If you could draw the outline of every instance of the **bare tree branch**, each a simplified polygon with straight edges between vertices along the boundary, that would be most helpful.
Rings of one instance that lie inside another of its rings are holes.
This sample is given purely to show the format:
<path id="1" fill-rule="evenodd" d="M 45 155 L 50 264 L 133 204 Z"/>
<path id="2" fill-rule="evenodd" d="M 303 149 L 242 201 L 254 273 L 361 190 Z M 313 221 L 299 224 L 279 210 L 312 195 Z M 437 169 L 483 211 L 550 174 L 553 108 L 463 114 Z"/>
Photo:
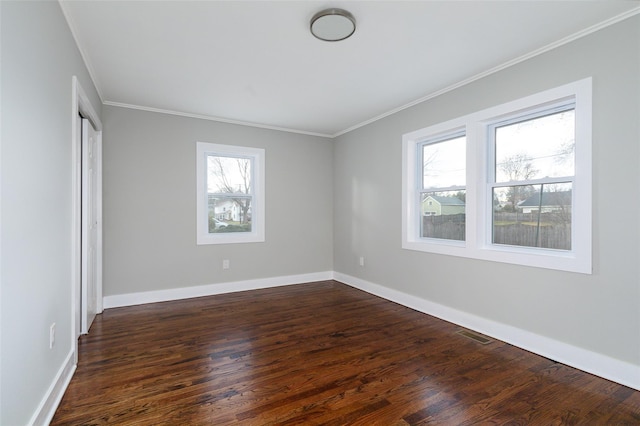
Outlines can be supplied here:
<path id="1" fill-rule="evenodd" d="M 216 192 L 230 194 L 251 194 L 251 160 L 243 158 L 235 158 L 235 165 L 238 170 L 231 170 L 232 165 L 231 161 L 223 162 L 223 157 L 216 156 L 212 156 L 208 158 L 212 160 L 209 164 L 209 176 L 216 185 Z M 250 219 L 251 197 L 232 197 L 231 200 L 238 206 L 241 211 L 240 218 L 241 223 L 248 223 Z M 234 175 L 240 179 L 233 182 L 229 175 Z"/>

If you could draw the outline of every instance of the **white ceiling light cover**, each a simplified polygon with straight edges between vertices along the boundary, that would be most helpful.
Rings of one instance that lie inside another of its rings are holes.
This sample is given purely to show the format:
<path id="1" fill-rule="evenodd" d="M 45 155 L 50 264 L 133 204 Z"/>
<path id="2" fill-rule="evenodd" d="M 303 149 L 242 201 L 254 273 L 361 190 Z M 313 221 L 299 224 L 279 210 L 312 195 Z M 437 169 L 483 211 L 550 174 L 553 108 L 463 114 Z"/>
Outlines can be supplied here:
<path id="1" fill-rule="evenodd" d="M 338 41 L 343 40 L 349 37 L 355 32 L 356 26 L 355 19 L 352 14 L 347 11 L 342 9 L 333 8 L 321 11 L 314 15 L 310 23 L 310 32 L 317 38 L 326 41 Z"/>

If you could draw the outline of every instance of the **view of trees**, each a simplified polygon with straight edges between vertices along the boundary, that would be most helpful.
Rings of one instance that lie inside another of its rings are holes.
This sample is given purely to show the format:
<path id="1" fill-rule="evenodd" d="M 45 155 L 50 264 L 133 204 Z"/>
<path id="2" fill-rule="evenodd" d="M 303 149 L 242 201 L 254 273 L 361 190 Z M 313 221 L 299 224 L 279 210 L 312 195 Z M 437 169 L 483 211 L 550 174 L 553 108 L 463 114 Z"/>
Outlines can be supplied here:
<path id="1" fill-rule="evenodd" d="M 508 183 L 508 185 L 494 188 L 493 236 L 492 241 L 497 244 L 502 244 L 567 250 L 571 249 L 571 183 L 526 183 L 538 178 L 539 170 L 534 166 L 535 160 L 525 153 L 517 153 L 504 158 L 496 167 L 496 181 Z M 423 212 L 421 236 L 431 238 L 439 238 L 451 240 L 465 240 L 465 213 L 466 191 L 461 190 L 450 191 L 426 192 L 422 194 Z M 425 162 L 425 168 L 433 164 L 435 156 L 431 156 Z M 437 202 L 439 207 L 427 206 L 427 202 L 432 204 Z M 564 151 L 573 149 L 570 145 Z M 513 184 L 521 181 L 522 185 Z"/>
<path id="2" fill-rule="evenodd" d="M 250 225 L 251 218 L 252 184 L 251 160 L 247 158 L 216 156 L 210 154 L 207 158 L 208 172 L 208 192 L 213 203 L 210 207 L 210 232 L 233 232 L 250 230 L 250 226 L 245 226 L 240 229 L 226 222 L 221 226 L 215 224 L 216 214 L 220 214 L 216 209 L 223 204 L 235 204 L 236 209 L 230 208 L 223 218 L 241 225 Z"/>
<path id="3" fill-rule="evenodd" d="M 539 171 L 534 168 L 531 157 L 523 153 L 519 153 L 508 157 L 501 163 L 496 165 L 499 171 L 503 173 L 506 181 L 522 181 L 532 179 Z M 503 210 L 508 211 L 516 211 L 518 203 L 530 197 L 535 192 L 532 185 L 520 185 L 518 186 L 510 186 L 506 188 L 504 195 L 508 203 L 504 205 Z M 494 193 L 494 197 L 499 194 Z"/>

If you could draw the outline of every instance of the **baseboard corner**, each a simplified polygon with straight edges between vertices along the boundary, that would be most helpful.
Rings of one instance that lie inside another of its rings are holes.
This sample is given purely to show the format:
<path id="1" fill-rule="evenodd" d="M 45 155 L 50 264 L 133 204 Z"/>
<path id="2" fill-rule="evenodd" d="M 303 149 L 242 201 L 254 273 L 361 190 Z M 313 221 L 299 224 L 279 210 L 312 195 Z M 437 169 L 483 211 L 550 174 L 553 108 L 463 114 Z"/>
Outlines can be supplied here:
<path id="1" fill-rule="evenodd" d="M 334 272 L 334 279 L 338 281 L 356 288 L 402 305 L 494 338 L 520 348 L 554 360 L 580 370 L 640 391 L 640 366 L 620 360 L 557 340 L 514 327 L 507 324 L 500 323 L 427 300 L 346 274 Z"/>
<path id="2" fill-rule="evenodd" d="M 209 284 L 150 291 L 107 296 L 103 297 L 103 308 L 105 309 L 168 301 L 177 300 L 243 291 L 252 290 L 310 282 L 328 280 L 333 279 L 333 271 L 325 271 L 302 274 L 238 281 Z"/>

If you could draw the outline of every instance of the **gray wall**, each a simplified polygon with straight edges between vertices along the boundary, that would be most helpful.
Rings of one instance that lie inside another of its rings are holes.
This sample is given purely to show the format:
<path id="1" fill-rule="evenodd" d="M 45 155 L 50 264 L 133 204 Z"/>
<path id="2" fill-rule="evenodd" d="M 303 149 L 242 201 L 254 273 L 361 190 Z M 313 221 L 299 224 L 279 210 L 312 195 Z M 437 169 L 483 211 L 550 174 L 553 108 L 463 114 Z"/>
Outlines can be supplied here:
<path id="1" fill-rule="evenodd" d="M 334 150 L 334 270 L 443 305 L 638 365 L 640 361 L 640 262 L 639 205 L 640 75 L 640 17 L 636 16 L 620 23 L 337 138 Z M 593 275 L 569 273 L 410 251 L 401 249 L 401 137 L 405 133 L 593 75 L 593 237 Z M 359 255 L 366 257 L 366 267 L 358 267 Z"/>
<path id="2" fill-rule="evenodd" d="M 104 293 L 111 295 L 334 270 L 432 301 L 636 364 L 640 364 L 640 242 L 639 233 L 640 135 L 640 17 L 636 17 L 337 138 L 334 143 L 320 138 L 104 106 Z M 401 134 L 588 76 L 594 77 L 594 275 L 582 275 L 401 250 Z M 57 2 L 1 2 L 0 6 L 2 51 L 0 258 L 0 424 L 25 424 L 32 417 L 71 349 L 71 76 L 76 74 L 100 114 L 98 98 Z M 266 148 L 267 241 L 263 243 L 197 247 L 195 243 L 195 141 L 253 146 Z M 57 346 L 48 349 L 49 324 L 57 322 Z M 221 259 L 231 259 L 231 270 L 221 271 Z M 357 265 L 361 254 L 366 258 L 365 268 Z"/>
<path id="3" fill-rule="evenodd" d="M 331 140 L 315 137 L 116 107 L 104 106 L 103 111 L 104 139 L 103 203 L 104 211 L 104 296 L 149 291 L 329 271 L 333 269 L 332 177 L 333 145 Z M 217 245 L 196 245 L 196 141 L 264 148 L 266 168 L 266 242 L 252 243 Z M 222 259 L 230 259 L 231 269 L 222 271 Z"/>
<path id="4" fill-rule="evenodd" d="M 2 2 L 0 3 L 2 68 L 1 83 L 1 158 L 0 169 L 1 191 L 1 304 L 0 425 L 26 424 L 34 413 L 72 348 L 71 327 L 71 170 L 71 128 L 72 76 L 76 74 L 99 114 L 100 102 L 57 2 Z M 56 342 L 53 349 L 49 349 L 49 327 L 54 321 L 57 325 Z"/>

